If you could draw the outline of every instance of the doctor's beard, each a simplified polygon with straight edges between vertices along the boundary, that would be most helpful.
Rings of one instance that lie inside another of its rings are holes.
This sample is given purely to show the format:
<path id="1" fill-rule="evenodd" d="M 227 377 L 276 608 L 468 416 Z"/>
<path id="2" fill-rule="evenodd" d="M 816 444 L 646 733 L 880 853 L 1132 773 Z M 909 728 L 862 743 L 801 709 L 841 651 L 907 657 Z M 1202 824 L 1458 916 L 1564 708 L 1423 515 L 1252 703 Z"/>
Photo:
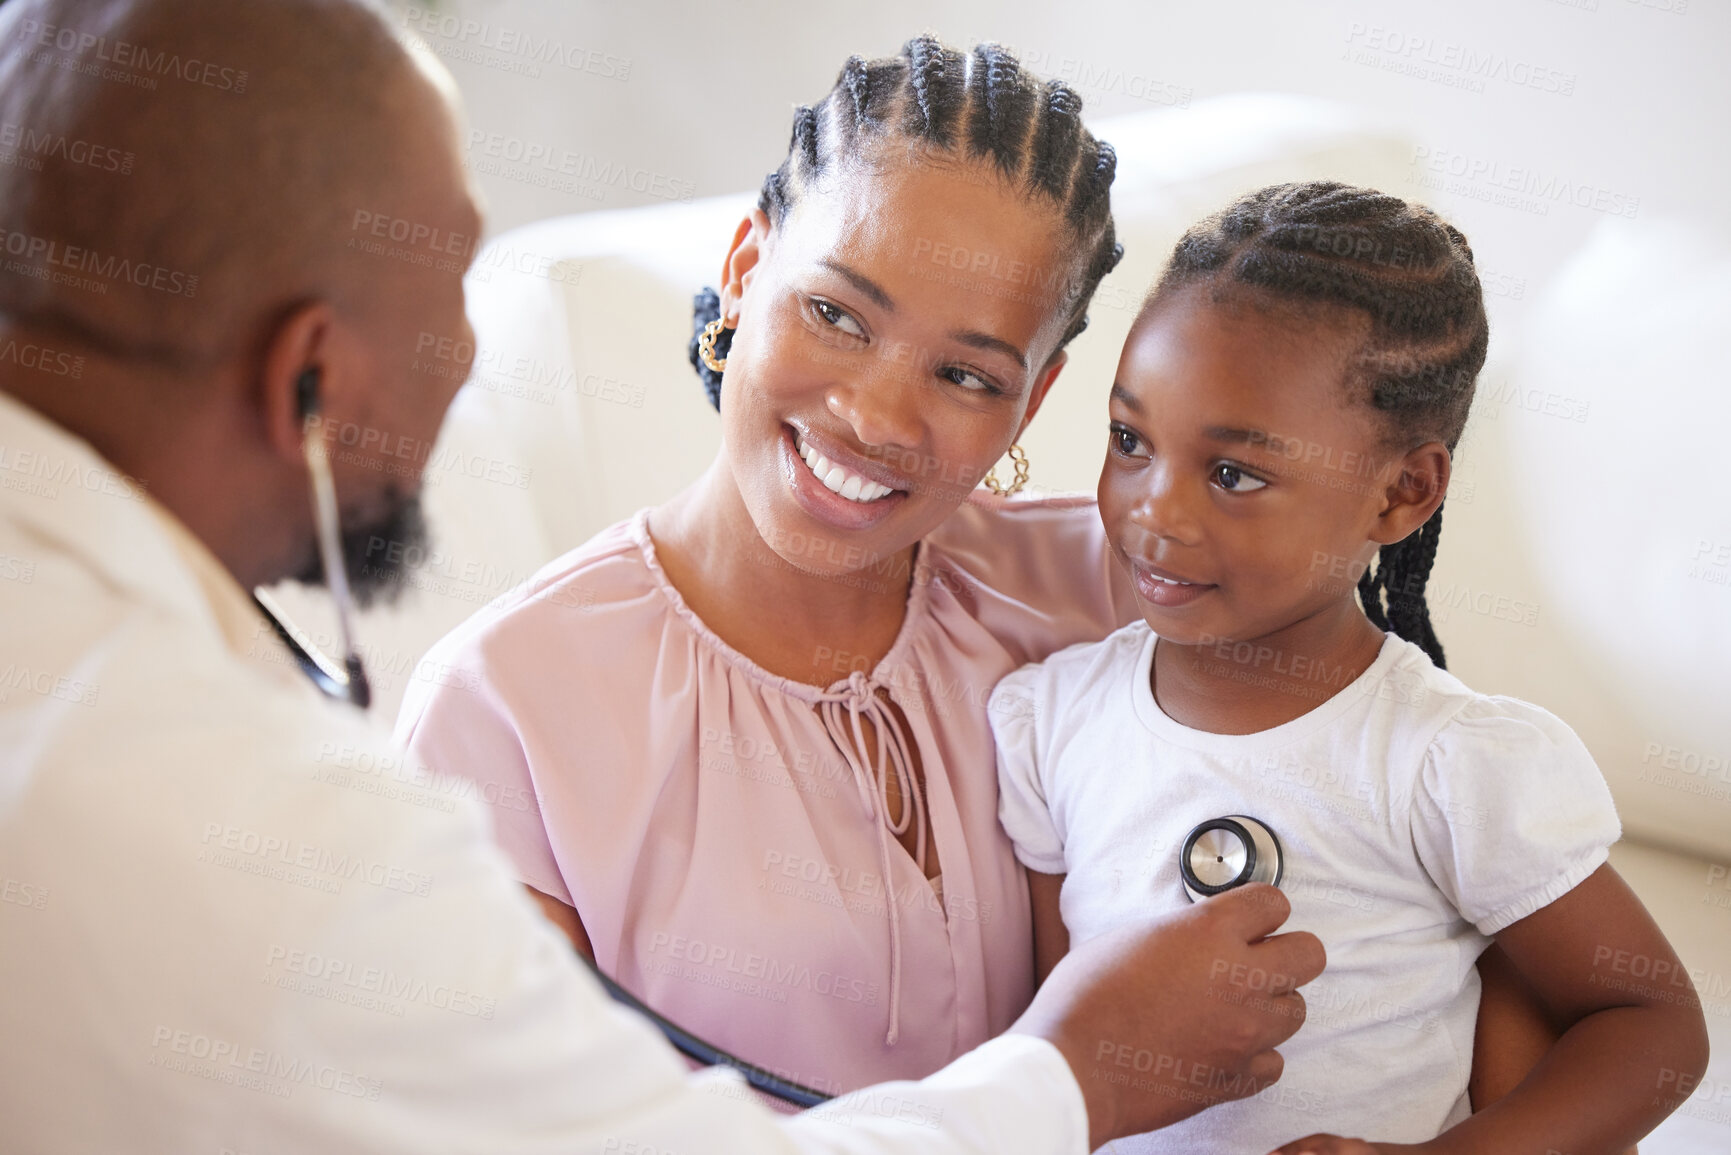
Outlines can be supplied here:
<path id="1" fill-rule="evenodd" d="M 420 493 L 404 494 L 394 489 L 387 491 L 385 512 L 362 523 L 343 525 L 339 534 L 344 565 L 356 607 L 364 609 L 376 604 L 390 604 L 399 597 L 407 585 L 406 576 L 427 557 L 430 535 L 423 513 Z M 290 579 L 304 585 L 325 585 L 324 566 L 315 544 L 306 564 Z"/>

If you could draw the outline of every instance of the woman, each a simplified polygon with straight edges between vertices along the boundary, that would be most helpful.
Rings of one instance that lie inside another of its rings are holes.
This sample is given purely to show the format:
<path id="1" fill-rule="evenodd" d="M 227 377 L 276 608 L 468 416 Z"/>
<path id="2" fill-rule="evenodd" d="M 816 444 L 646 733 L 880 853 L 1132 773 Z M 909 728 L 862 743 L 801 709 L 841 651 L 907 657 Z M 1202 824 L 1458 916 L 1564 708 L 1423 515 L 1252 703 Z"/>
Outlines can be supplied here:
<path id="1" fill-rule="evenodd" d="M 1094 289 L 1119 258 L 1108 201 L 1115 156 L 1080 124 L 1080 101 L 1060 83 L 1038 84 L 1003 50 L 983 44 L 966 57 L 924 37 L 887 61 L 850 60 L 822 103 L 797 111 L 789 154 L 734 237 L 694 355 L 723 419 L 723 447 L 703 478 L 669 502 L 601 533 L 442 641 L 433 658 L 474 672 L 458 685 L 417 685 L 405 703 L 397 735 L 424 761 L 540 804 L 496 811 L 498 835 L 527 885 L 576 944 L 653 1007 L 747 1060 L 829 1091 L 927 1073 L 1008 1026 L 1031 996 L 1034 980 L 1026 880 L 1000 830 L 985 699 L 999 677 L 1060 647 L 1103 636 L 1136 614 L 1088 501 L 1002 501 L 974 490 L 1032 419 L 1060 371 Z"/>

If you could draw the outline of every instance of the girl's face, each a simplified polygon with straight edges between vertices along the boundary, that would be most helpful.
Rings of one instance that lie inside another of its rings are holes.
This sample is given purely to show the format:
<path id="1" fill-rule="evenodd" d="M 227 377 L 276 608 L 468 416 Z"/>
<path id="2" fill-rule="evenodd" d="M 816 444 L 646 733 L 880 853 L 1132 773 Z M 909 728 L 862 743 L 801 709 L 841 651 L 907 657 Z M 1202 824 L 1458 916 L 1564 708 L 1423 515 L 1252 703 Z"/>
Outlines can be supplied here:
<path id="1" fill-rule="evenodd" d="M 1420 526 L 1440 502 L 1447 480 L 1448 452 L 1435 441 L 1406 453 L 1385 446 L 1380 416 L 1345 387 L 1350 360 L 1368 332 L 1369 319 L 1336 310 L 1308 313 L 1212 301 L 1206 285 L 1179 290 L 1139 320 L 1125 347 L 1111 395 L 1109 446 L 1098 489 L 1101 514 L 1115 553 L 1130 572 L 1144 617 L 1159 636 L 1186 645 L 1261 638 L 1343 603 L 1380 544 L 1399 540 Z"/>
<path id="2" fill-rule="evenodd" d="M 856 172 L 811 189 L 774 231 L 760 212 L 742 224 L 724 270 L 723 316 L 739 315 L 726 369 L 722 408 L 726 459 L 748 512 L 768 547 L 799 568 L 833 575 L 884 563 L 951 515 L 1031 418 L 1064 361 L 1057 349 L 1067 318 L 1060 301 L 1076 265 L 1056 212 L 1003 187 L 991 171 L 969 165 L 906 164 Z"/>

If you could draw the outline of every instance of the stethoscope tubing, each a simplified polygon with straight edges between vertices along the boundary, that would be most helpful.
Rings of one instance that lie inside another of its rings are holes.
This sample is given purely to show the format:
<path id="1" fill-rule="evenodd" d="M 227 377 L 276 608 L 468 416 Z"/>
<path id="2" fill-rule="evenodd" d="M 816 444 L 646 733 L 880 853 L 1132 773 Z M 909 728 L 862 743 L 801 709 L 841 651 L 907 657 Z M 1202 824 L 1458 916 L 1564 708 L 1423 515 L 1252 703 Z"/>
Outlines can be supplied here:
<path id="1" fill-rule="evenodd" d="M 829 1101 L 832 1096 L 779 1076 L 737 1057 L 679 1026 L 653 1010 L 602 971 L 596 963 L 578 954 L 611 997 L 616 1001 L 643 1016 L 656 1026 L 671 1045 L 682 1054 L 702 1065 L 727 1067 L 739 1072 L 754 1089 L 802 1108 L 811 1108 Z"/>

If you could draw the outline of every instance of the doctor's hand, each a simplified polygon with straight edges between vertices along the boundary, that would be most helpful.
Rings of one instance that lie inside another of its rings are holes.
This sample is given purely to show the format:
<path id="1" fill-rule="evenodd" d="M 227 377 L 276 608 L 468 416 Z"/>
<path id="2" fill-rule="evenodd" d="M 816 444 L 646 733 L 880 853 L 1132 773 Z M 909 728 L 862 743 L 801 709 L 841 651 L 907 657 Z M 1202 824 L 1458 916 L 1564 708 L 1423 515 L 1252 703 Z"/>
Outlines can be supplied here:
<path id="1" fill-rule="evenodd" d="M 1322 973 L 1325 950 L 1316 936 L 1302 931 L 1269 937 L 1291 914 L 1288 899 L 1272 886 L 1252 884 L 1207 899 L 1179 913 L 1104 934 L 1075 948 L 1058 964 L 1012 1030 L 1047 1038 L 1065 1056 L 1081 1088 L 1089 1116 L 1091 1149 L 1115 1138 L 1160 1129 L 1216 1103 L 1250 1096 L 1279 1079 L 1284 1060 L 1272 1049 L 1292 1035 L 1304 1021 L 1306 1005 L 1295 989 Z"/>

